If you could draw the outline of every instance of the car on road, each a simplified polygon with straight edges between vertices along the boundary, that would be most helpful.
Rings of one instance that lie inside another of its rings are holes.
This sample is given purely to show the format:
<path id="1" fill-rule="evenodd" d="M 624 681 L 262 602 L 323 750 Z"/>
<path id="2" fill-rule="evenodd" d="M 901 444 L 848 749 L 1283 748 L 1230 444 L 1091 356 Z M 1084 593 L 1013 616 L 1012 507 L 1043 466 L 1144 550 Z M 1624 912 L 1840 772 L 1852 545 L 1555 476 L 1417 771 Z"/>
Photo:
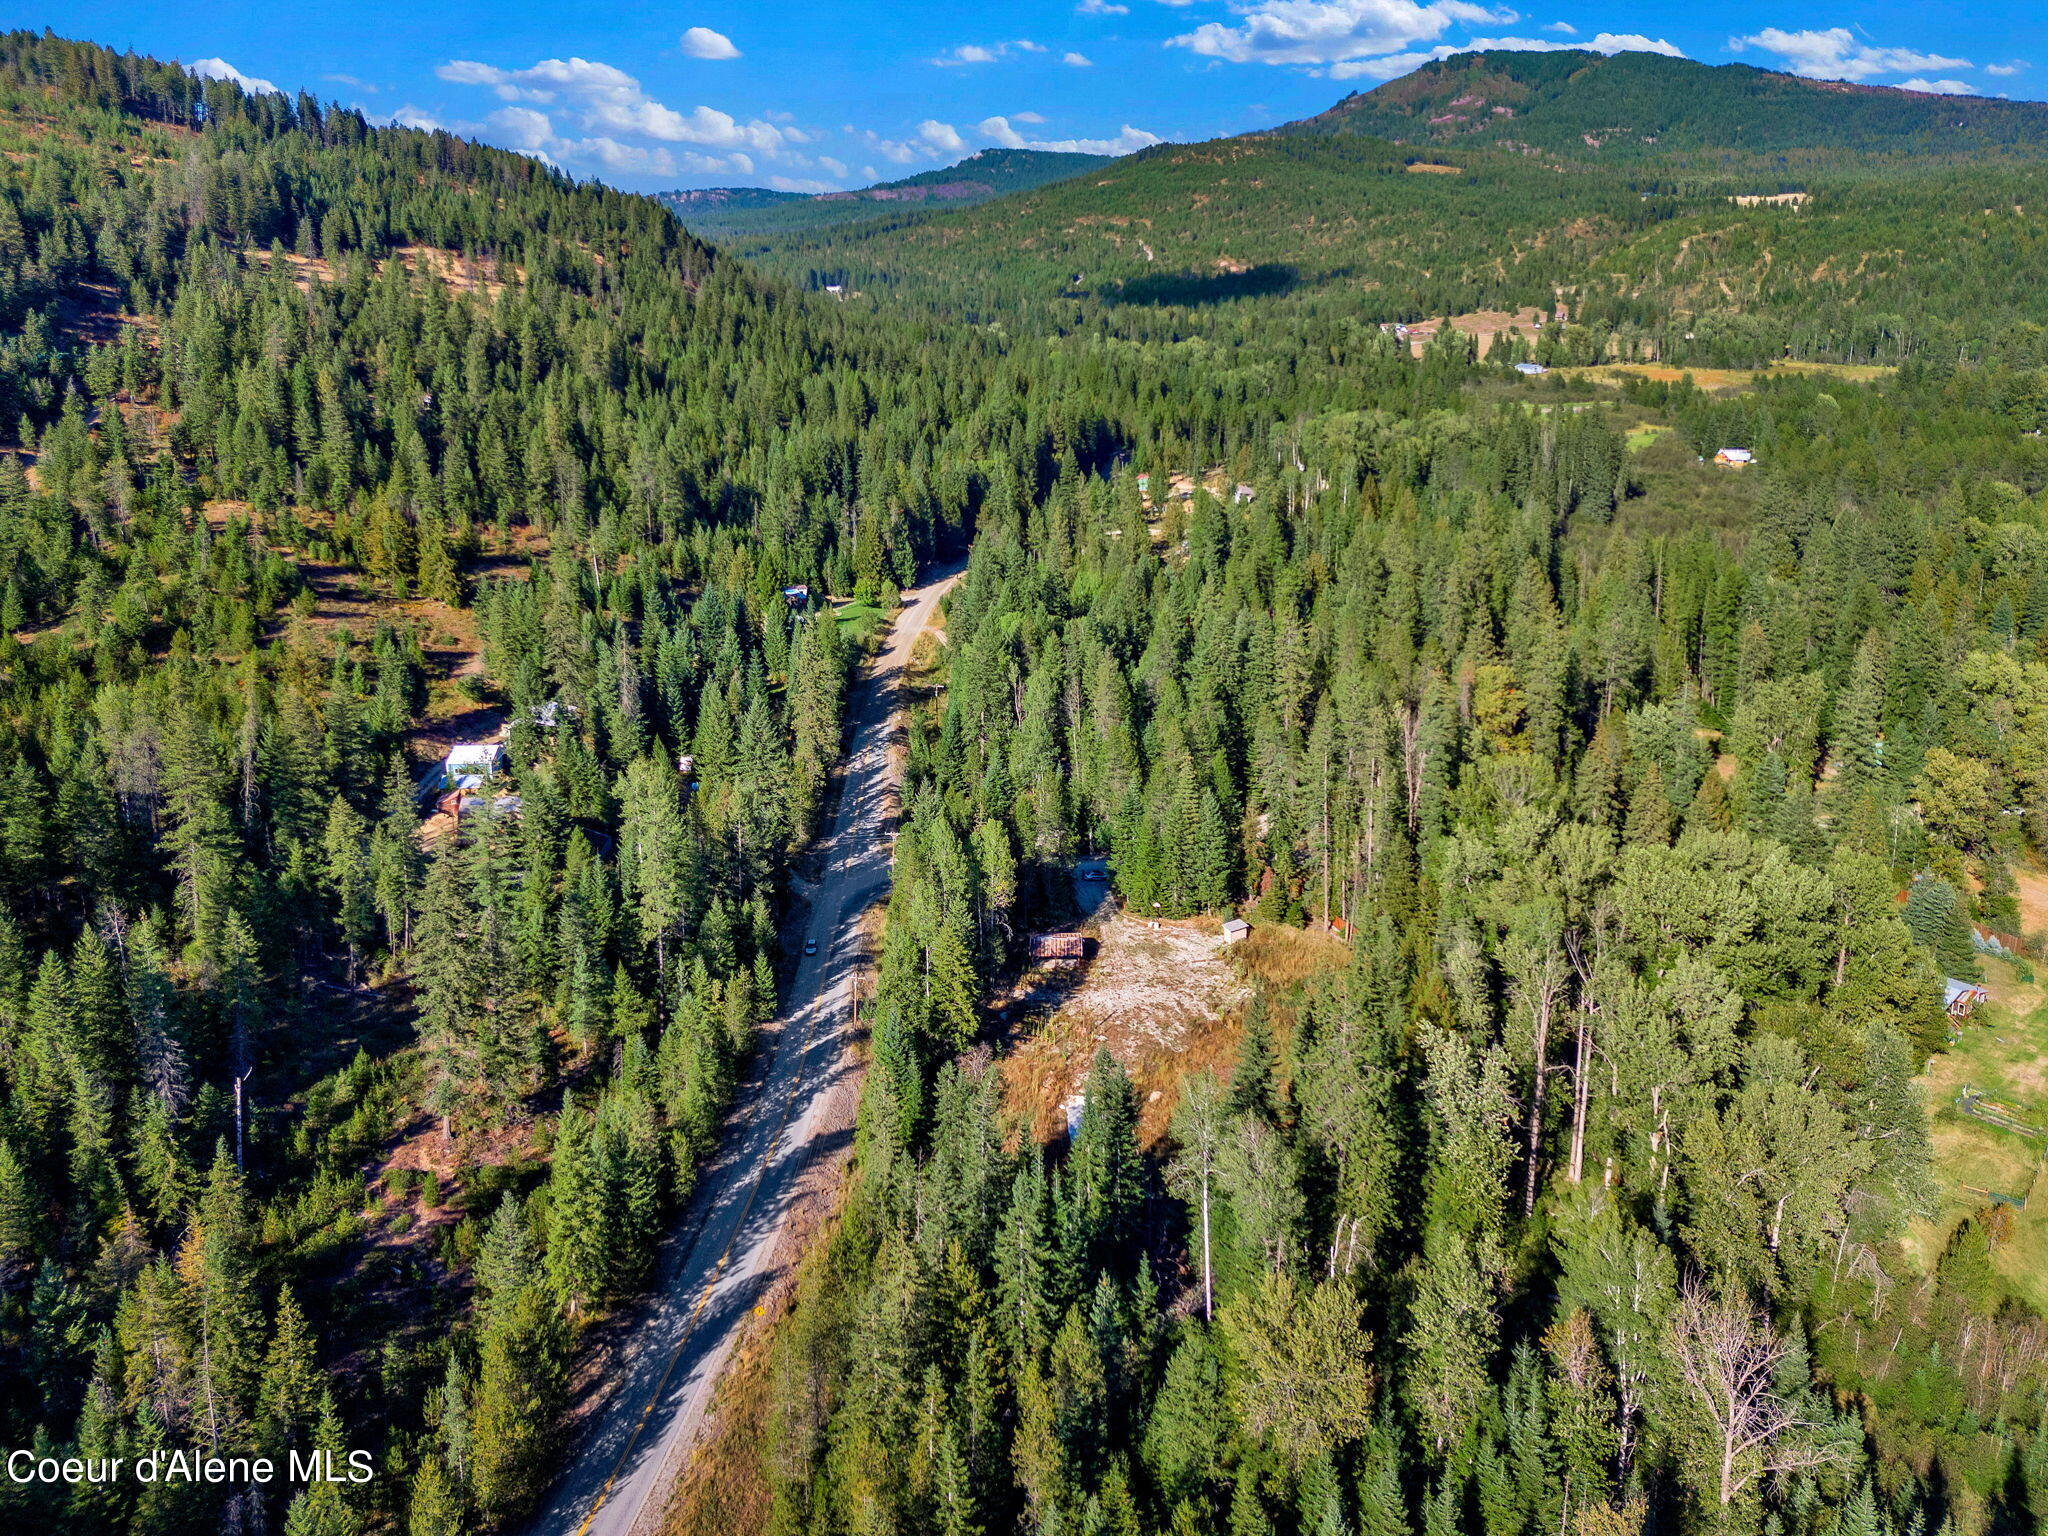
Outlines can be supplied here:
<path id="1" fill-rule="evenodd" d="M 804 945 L 804 953 L 806 956 L 815 955 L 818 950 L 818 945 L 816 939 L 807 939 Z"/>

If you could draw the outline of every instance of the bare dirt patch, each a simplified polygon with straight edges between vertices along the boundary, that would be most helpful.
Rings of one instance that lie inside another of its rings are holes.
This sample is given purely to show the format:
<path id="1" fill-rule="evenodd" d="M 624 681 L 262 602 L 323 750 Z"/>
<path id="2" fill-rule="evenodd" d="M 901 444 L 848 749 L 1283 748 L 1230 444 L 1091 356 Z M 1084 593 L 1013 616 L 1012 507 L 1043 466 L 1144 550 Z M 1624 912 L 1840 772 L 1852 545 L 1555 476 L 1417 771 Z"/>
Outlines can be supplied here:
<path id="1" fill-rule="evenodd" d="M 1511 334 L 1533 343 L 1550 319 L 1542 309 L 1527 305 L 1513 314 L 1503 311 L 1482 311 L 1429 319 L 1405 326 L 1400 332 L 1414 356 L 1421 356 L 1429 342 L 1446 327 L 1476 339 L 1478 355 L 1485 358 L 1497 337 Z M 1410 166 L 1411 171 L 1420 167 Z"/>
<path id="2" fill-rule="evenodd" d="M 1408 174 L 1462 175 L 1464 168 L 1459 166 L 1428 162 L 1411 162 L 1405 167 Z"/>
<path id="3" fill-rule="evenodd" d="M 452 293 L 479 293 L 494 300 L 505 290 L 507 277 L 523 281 L 523 270 L 511 266 L 502 271 L 495 257 L 469 255 L 436 247 L 402 246 L 378 264 L 380 273 L 394 259 L 402 263 L 409 273 L 429 275 L 441 281 Z M 328 260 L 285 251 L 280 255 L 296 286 L 305 292 L 315 282 L 331 284 L 337 275 Z M 250 264 L 268 270 L 272 259 L 268 249 L 248 248 L 242 254 Z"/>
<path id="4" fill-rule="evenodd" d="M 1099 923 L 1095 954 L 1069 972 L 1038 968 L 1026 972 L 996 1004 L 1014 1028 L 1028 1035 L 1002 1064 L 1011 1107 L 1027 1117 L 1034 1136 L 1046 1140 L 1065 1129 L 1063 1104 L 1080 1091 L 1097 1048 L 1107 1048 L 1137 1084 L 1141 1102 L 1154 1106 L 1163 1100 L 1159 1079 L 1179 1076 L 1190 1047 L 1209 1042 L 1245 1004 L 1250 992 L 1224 955 L 1218 919 L 1161 920 L 1156 927 L 1118 912 Z"/>
<path id="5" fill-rule="evenodd" d="M 152 318 L 135 314 L 126 309 L 124 295 L 115 284 L 82 282 L 74 285 L 58 300 L 56 320 L 59 332 L 73 340 L 102 345 L 117 342 L 130 330 L 140 333 L 146 343 L 154 343 L 156 322 Z"/>
<path id="6" fill-rule="evenodd" d="M 1830 377 L 1846 383 L 1867 384 L 1889 376 L 1896 370 L 1888 366 L 1835 364 L 1785 361 L 1764 369 L 1688 367 L 1659 363 L 1603 364 L 1573 371 L 1593 383 L 1618 386 L 1630 378 L 1670 384 L 1690 376 L 1695 387 L 1709 393 L 1747 389 L 1762 378 L 1809 374 Z"/>

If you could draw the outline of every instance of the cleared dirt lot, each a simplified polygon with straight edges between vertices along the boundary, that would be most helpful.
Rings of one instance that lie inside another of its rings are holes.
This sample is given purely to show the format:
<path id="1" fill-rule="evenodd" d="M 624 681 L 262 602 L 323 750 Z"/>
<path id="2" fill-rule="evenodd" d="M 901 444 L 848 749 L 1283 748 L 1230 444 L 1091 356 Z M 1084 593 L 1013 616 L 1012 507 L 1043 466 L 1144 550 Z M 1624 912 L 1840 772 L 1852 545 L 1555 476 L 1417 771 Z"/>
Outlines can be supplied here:
<path id="1" fill-rule="evenodd" d="M 1224 955 L 1219 919 L 1209 918 L 1148 922 L 1112 912 L 1101 914 L 1087 926 L 1097 939 L 1093 955 L 1067 969 L 1038 967 L 1026 972 L 996 1005 L 1018 1042 L 1003 1064 L 1010 1104 L 1028 1118 L 1033 1136 L 1046 1141 L 1065 1128 L 1064 1103 L 1080 1093 L 1096 1050 L 1105 1046 L 1132 1077 L 1147 1111 L 1143 1128 L 1148 1139 L 1157 1134 L 1163 1106 L 1162 1077 L 1176 1077 L 1186 1057 L 1213 1055 L 1218 1035 L 1235 1036 L 1234 1018 L 1249 998 L 1249 990 Z"/>

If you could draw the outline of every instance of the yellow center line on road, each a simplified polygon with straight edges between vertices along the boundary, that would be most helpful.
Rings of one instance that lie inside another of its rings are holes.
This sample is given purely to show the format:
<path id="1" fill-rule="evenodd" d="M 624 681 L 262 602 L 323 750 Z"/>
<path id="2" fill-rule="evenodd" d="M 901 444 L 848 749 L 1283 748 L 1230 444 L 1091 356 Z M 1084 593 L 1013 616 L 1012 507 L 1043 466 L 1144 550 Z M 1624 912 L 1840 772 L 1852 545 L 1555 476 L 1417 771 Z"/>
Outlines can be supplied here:
<path id="1" fill-rule="evenodd" d="M 616 1482 L 683 1353 L 729 1259 L 731 1249 L 745 1225 L 794 1106 L 794 1095 L 786 1101 L 755 1175 L 745 1203 L 685 1324 L 683 1334 L 669 1357 L 653 1391 L 635 1423 L 633 1431 L 583 1522 L 577 1527 L 576 1536 L 585 1536 L 605 1505 Z M 808 1050 L 815 1030 L 816 1010 L 810 1010 L 798 1059 Z"/>
<path id="2" fill-rule="evenodd" d="M 727 1263 L 734 1243 L 744 1228 L 793 1109 L 796 1095 L 789 1095 L 757 1169 L 745 1203 L 685 1323 L 683 1331 L 614 1466 L 597 1495 L 588 1514 L 576 1528 L 574 1536 L 586 1536 L 604 1508 L 653 1411 L 660 1400 Z M 820 997 L 818 1006 L 808 1009 L 803 1040 L 796 1058 L 799 1064 L 810 1048 L 819 1012 L 826 1010 L 827 1000 Z M 844 833 L 853 834 L 861 821 L 860 806 L 873 786 L 854 790 Z M 841 874 L 852 864 L 852 850 L 836 849 L 838 870 Z M 846 916 L 842 908 L 827 933 L 836 932 Z M 865 748 L 851 759 L 856 764 L 868 754 Z M 886 754 L 878 765 L 886 773 Z M 882 722 L 886 730 L 888 716 Z"/>

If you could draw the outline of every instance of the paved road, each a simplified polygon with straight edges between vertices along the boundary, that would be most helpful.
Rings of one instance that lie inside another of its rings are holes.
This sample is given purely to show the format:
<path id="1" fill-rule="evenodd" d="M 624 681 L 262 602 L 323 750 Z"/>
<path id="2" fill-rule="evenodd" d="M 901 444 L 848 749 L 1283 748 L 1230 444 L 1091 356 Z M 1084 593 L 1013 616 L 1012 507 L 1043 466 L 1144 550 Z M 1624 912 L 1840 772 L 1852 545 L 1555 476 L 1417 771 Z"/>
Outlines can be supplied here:
<path id="1" fill-rule="evenodd" d="M 886 647 L 854 688 L 852 734 L 830 832 L 820 848 L 820 883 L 812 895 L 805 935 L 818 952 L 803 957 L 725 1127 L 720 1146 L 664 1259 L 658 1296 L 623 1350 L 618 1377 L 532 1529 L 533 1536 L 648 1536 L 659 1529 L 670 1486 L 689 1458 L 713 1390 L 749 1313 L 772 1278 L 772 1258 L 791 1197 L 807 1167 L 846 1148 L 848 1133 L 825 1126 L 826 1089 L 854 1068 L 849 1035 L 860 917 L 887 889 L 891 859 L 884 819 L 893 776 L 886 749 L 897 706 L 895 683 L 953 575 L 910 593 Z"/>

